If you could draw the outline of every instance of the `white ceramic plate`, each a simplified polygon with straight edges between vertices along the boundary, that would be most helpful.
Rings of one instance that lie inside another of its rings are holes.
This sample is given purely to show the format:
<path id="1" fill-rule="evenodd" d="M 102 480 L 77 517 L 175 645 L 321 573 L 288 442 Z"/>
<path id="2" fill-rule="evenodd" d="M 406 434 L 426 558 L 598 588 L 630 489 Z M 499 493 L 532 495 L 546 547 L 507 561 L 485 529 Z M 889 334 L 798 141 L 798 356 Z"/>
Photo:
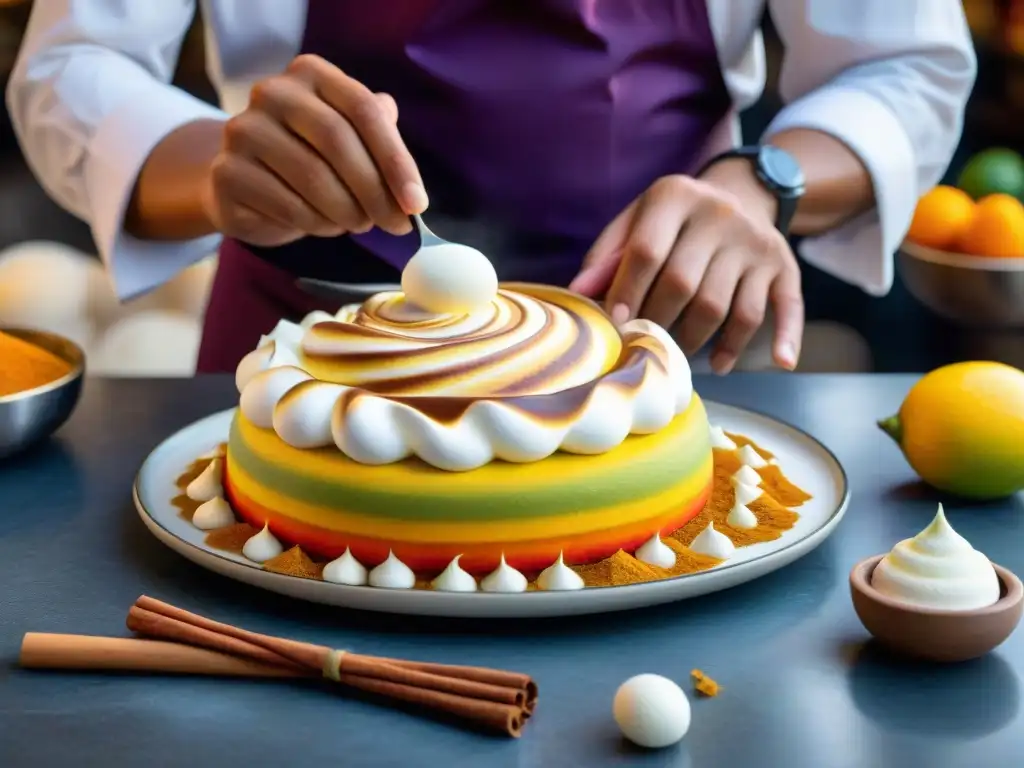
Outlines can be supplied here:
<path id="1" fill-rule="evenodd" d="M 267 572 L 243 557 L 205 546 L 203 533 L 181 518 L 170 500 L 178 493 L 174 482 L 191 462 L 226 440 L 233 410 L 217 413 L 188 426 L 164 441 L 144 460 L 132 493 L 142 521 L 161 542 L 204 568 L 248 584 L 296 598 L 351 608 L 406 614 L 471 617 L 530 617 L 574 615 L 629 609 L 692 598 L 753 580 L 795 561 L 822 543 L 838 525 L 850 500 L 846 476 L 837 459 L 823 445 L 802 431 L 763 415 L 723 404 L 706 403 L 710 420 L 726 430 L 745 435 L 776 455 L 784 474 L 814 497 L 799 509 L 800 518 L 795 527 L 778 540 L 737 549 L 732 558 L 711 570 L 645 584 L 587 589 L 573 592 L 533 592 L 518 594 L 454 593 L 345 586 Z"/>

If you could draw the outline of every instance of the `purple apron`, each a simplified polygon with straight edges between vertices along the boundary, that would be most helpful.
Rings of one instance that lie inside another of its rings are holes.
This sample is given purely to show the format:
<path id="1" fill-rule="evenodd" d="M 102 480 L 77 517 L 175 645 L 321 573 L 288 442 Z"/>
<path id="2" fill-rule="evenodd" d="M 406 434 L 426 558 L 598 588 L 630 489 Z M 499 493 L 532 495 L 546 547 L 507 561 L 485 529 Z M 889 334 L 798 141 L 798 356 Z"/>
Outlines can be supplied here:
<path id="1" fill-rule="evenodd" d="M 731 102 L 721 74 L 704 0 L 390 0 L 384 13 L 363 0 L 309 0 L 302 51 L 321 55 L 372 90 L 392 94 L 399 107 L 401 133 L 421 171 L 431 202 L 427 223 L 443 237 L 472 244 L 489 254 L 501 279 L 566 285 L 573 279 L 591 242 L 617 213 L 661 175 L 692 172 L 711 145 L 724 146 Z M 366 235 L 307 239 L 268 250 L 225 239 L 209 303 L 198 367 L 199 372 L 229 372 L 281 318 L 297 319 L 315 308 L 331 310 L 293 285 L 296 275 L 354 283 L 399 283 L 401 268 L 419 245 L 415 234 L 396 238 L 376 229 Z"/>

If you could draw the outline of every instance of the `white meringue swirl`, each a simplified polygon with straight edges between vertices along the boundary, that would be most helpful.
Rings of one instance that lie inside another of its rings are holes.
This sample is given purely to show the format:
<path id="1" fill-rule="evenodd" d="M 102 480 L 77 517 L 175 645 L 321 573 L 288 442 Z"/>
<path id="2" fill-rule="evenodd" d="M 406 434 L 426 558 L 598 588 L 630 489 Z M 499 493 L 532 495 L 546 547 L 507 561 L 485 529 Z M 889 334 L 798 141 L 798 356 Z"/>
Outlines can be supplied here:
<path id="1" fill-rule="evenodd" d="M 336 322 L 314 324 L 301 339 L 302 366 L 315 377 L 393 396 L 496 397 L 549 394 L 591 382 L 616 363 L 622 343 L 611 322 L 593 304 L 558 289 L 530 286 L 536 295 L 504 289 L 482 308 L 466 314 L 432 315 L 408 302 L 401 292 L 380 293 L 367 299 L 361 306 L 343 308 Z"/>
<path id="2" fill-rule="evenodd" d="M 557 451 L 595 455 L 612 450 L 632 434 L 649 434 L 661 430 L 689 406 L 693 393 L 689 363 L 668 332 L 647 320 L 632 320 L 616 331 L 596 306 L 562 289 L 523 285 L 519 291 L 503 290 L 485 312 L 449 317 L 427 316 L 394 293 L 378 294 L 359 307 L 347 307 L 328 323 L 321 312 L 297 325 L 283 321 L 240 364 L 236 372 L 242 414 L 257 427 L 273 429 L 284 442 L 302 450 L 334 445 L 353 461 L 371 465 L 388 464 L 415 456 L 439 470 L 470 471 L 497 459 L 520 463 L 542 460 Z"/>

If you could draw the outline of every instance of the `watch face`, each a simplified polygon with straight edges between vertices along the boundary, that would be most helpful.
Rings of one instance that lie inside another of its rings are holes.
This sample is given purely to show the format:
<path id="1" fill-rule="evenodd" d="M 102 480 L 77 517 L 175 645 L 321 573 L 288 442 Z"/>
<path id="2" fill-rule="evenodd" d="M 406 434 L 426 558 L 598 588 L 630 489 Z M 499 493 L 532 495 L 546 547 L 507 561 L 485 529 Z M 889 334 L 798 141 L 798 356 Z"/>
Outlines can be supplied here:
<path id="1" fill-rule="evenodd" d="M 801 168 L 791 154 L 780 148 L 771 145 L 765 145 L 762 149 L 759 160 L 762 172 L 770 182 L 781 188 L 795 191 L 802 192 L 805 182 Z"/>

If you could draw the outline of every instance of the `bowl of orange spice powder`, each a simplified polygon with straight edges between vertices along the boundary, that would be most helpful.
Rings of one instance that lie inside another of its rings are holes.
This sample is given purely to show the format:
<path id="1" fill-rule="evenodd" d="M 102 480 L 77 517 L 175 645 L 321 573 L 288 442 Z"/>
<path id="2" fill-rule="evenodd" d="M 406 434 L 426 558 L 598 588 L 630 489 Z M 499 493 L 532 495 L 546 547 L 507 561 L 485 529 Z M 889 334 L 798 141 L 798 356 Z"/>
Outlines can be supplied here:
<path id="1" fill-rule="evenodd" d="M 68 419 L 78 402 L 85 368 L 85 354 L 77 345 L 62 336 L 44 331 L 0 327 L 0 459 L 10 456 L 48 437 Z"/>

